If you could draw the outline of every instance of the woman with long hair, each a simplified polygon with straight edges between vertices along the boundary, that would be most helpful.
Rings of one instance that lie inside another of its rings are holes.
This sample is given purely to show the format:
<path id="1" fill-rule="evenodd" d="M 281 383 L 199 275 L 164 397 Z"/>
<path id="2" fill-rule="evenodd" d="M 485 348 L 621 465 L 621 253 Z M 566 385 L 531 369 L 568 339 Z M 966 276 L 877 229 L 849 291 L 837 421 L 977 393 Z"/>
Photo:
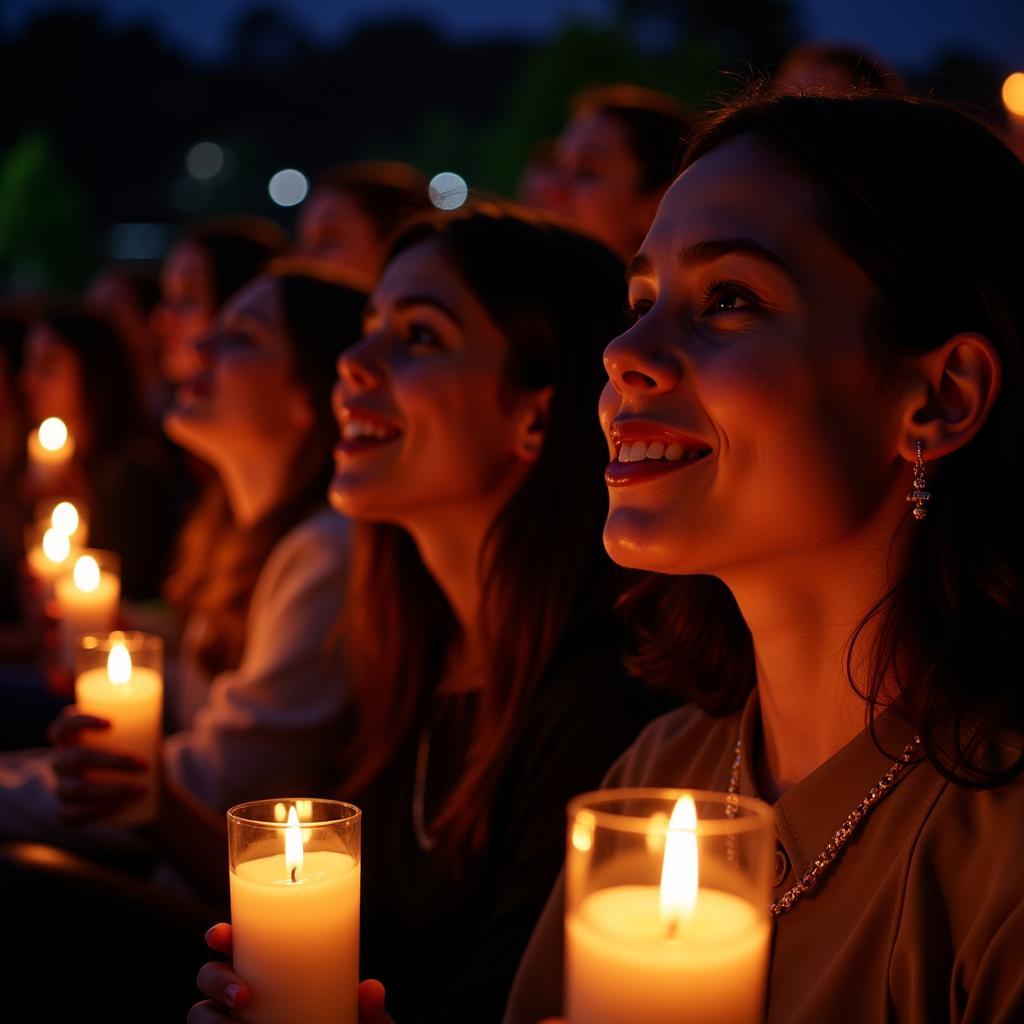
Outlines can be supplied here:
<path id="1" fill-rule="evenodd" d="M 400 1021 L 494 1020 L 500 1015 L 514 968 L 561 860 L 564 801 L 595 783 L 656 707 L 638 682 L 626 677 L 614 607 L 625 577 L 605 559 L 599 542 L 606 505 L 600 474 L 604 452 L 593 409 L 601 382 L 600 351 L 621 324 L 624 295 L 620 264 L 603 246 L 538 217 L 485 207 L 421 222 L 401 233 L 369 302 L 362 341 L 341 357 L 334 405 L 343 432 L 331 494 L 334 505 L 355 521 L 351 585 L 340 623 L 353 706 L 341 793 L 364 809 L 361 971 L 384 981 L 392 1011 Z M 204 967 L 200 985 L 222 1008 L 226 985 L 245 985 L 221 963 Z M 193 1010 L 193 1021 L 222 1019 L 216 1004 L 207 1001 Z M 227 933 L 223 925 L 210 938 L 220 946 Z"/>
<path id="2" fill-rule="evenodd" d="M 882 95 L 749 97 L 715 115 L 697 135 L 628 276 L 636 323 L 608 347 L 601 415 L 608 443 L 610 511 L 603 539 L 616 562 L 680 578 L 652 580 L 634 602 L 648 635 L 640 657 L 647 675 L 693 680 L 692 704 L 653 723 L 605 779 L 608 786 L 682 786 L 755 795 L 775 806 L 777 837 L 767 1021 L 801 1024 L 826 1020 L 982 1022 L 1024 1019 L 1024 864 L 1022 555 L 1018 513 L 1024 396 L 1024 165 L 996 133 L 971 116 L 937 103 Z M 551 899 L 520 969 L 505 1021 L 530 1024 L 561 1009 L 562 888 Z M 681 444 L 685 457 L 673 467 L 657 456 L 659 444 Z"/>
<path id="3" fill-rule="evenodd" d="M 209 463 L 216 475 L 183 532 L 179 564 L 167 588 L 184 621 L 181 651 L 168 681 L 169 736 L 163 741 L 164 816 L 151 837 L 159 854 L 182 852 L 186 873 L 198 861 L 198 885 L 217 895 L 223 891 L 222 848 L 197 842 L 193 851 L 188 830 L 173 826 L 178 814 L 194 809 L 214 817 L 214 834 L 223 833 L 222 814 L 229 805 L 276 788 L 317 789 L 336 743 L 346 685 L 340 663 L 326 639 L 344 592 L 348 558 L 347 523 L 327 506 L 326 495 L 337 431 L 330 405 L 334 361 L 358 336 L 364 293 L 303 274 L 283 273 L 258 277 L 230 300 L 199 349 L 200 369 L 179 391 L 165 425 L 183 447 Z M 93 836 L 83 825 L 97 823 L 137 797 L 134 761 L 80 746 L 81 732 L 104 724 L 69 707 L 51 731 L 58 748 L 44 792 L 18 798 L 26 813 L 4 833 L 80 846 Z M 123 769 L 125 781 L 95 781 L 95 768 Z M 55 836 L 45 825 L 54 817 L 64 824 Z"/>

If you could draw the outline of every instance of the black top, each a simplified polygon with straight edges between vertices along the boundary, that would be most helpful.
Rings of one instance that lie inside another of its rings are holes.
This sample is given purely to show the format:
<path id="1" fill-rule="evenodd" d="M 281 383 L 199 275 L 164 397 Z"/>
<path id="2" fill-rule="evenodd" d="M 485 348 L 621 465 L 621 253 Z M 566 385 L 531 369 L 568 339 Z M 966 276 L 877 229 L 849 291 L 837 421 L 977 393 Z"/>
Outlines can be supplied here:
<path id="1" fill-rule="evenodd" d="M 566 803 L 575 794 L 596 788 L 613 761 L 633 741 L 644 724 L 669 706 L 624 673 L 611 627 L 579 634 L 556 658 L 525 717 L 519 739 L 499 782 L 486 852 L 464 865 L 460 875 L 442 849 L 421 850 L 413 826 L 412 808 L 419 732 L 405 742 L 387 772 L 355 800 L 363 810 L 361 977 L 379 978 L 386 985 L 388 1010 L 398 1024 L 500 1022 L 516 967 L 565 857 Z M 474 697 L 446 697 L 435 700 L 424 794 L 427 827 L 442 807 L 460 773 L 467 750 Z"/>

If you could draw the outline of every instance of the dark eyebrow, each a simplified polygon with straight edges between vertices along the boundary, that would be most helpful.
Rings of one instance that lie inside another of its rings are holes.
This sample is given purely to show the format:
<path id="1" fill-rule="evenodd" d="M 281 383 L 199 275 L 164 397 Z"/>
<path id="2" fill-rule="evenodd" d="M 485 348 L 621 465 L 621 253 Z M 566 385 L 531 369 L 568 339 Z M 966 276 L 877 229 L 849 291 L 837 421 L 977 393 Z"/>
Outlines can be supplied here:
<path id="1" fill-rule="evenodd" d="M 626 275 L 627 281 L 635 277 L 654 277 L 653 267 L 648 257 L 642 253 L 637 253 L 630 261 L 626 269 Z"/>
<path id="2" fill-rule="evenodd" d="M 445 316 L 457 326 L 462 327 L 462 322 L 459 316 L 445 303 L 436 297 L 425 294 L 414 294 L 400 297 L 394 302 L 395 311 L 402 311 L 415 306 L 427 306 L 435 309 Z"/>
<path id="3" fill-rule="evenodd" d="M 789 276 L 793 277 L 792 271 L 784 260 L 772 251 L 749 238 L 707 240 L 679 251 L 678 260 L 681 267 L 688 269 L 711 262 L 729 255 L 741 255 L 764 262 L 781 270 Z"/>

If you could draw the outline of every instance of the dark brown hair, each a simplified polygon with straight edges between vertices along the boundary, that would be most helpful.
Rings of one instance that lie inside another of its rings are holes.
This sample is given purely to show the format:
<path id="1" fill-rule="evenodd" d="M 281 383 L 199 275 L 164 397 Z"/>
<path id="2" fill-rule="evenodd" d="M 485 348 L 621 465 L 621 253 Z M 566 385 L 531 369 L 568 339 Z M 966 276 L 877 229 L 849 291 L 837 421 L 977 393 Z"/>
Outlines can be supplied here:
<path id="1" fill-rule="evenodd" d="M 925 522 L 906 519 L 899 529 L 912 531 L 904 575 L 857 627 L 846 658 L 849 681 L 867 700 L 869 721 L 886 700 L 886 683 L 896 682 L 899 708 L 917 727 L 931 762 L 949 778 L 965 784 L 992 785 L 1021 774 L 1024 754 L 1007 771 L 987 766 L 975 747 L 1005 729 L 1024 732 L 1024 688 L 1021 684 L 1024 605 L 1022 589 L 1021 475 L 1015 470 L 1024 442 L 1024 165 L 995 130 L 973 113 L 931 100 L 868 94 L 769 97 L 757 91 L 711 116 L 699 129 L 684 157 L 683 168 L 730 140 L 752 132 L 781 154 L 815 188 L 816 216 L 823 228 L 865 272 L 877 288 L 876 329 L 870 343 L 879 374 L 901 356 L 927 353 L 960 332 L 978 332 L 991 340 L 1002 361 L 1003 387 L 983 428 L 968 445 L 928 467 L 933 499 Z M 719 713 L 736 708 L 756 681 L 751 639 L 725 586 L 706 577 L 672 582 L 649 581 L 630 599 L 635 611 L 669 613 L 674 629 L 649 632 L 635 664 L 658 678 L 668 674 L 701 682 L 692 695 L 704 708 Z M 870 623 L 876 627 L 867 674 L 855 678 L 853 652 Z M 711 643 L 697 642 L 711 621 Z"/>
<path id="2" fill-rule="evenodd" d="M 693 117 L 683 104 L 668 94 L 631 84 L 618 84 L 591 88 L 576 95 L 571 102 L 572 116 L 593 112 L 609 117 L 621 125 L 626 135 L 627 143 L 641 169 L 640 188 L 645 192 L 666 188 L 676 176 L 686 137 L 692 128 Z"/>
<path id="3" fill-rule="evenodd" d="M 284 535 L 324 503 L 332 469 L 332 452 L 337 440 L 337 427 L 331 411 L 330 396 L 338 354 L 359 338 L 366 293 L 306 274 L 284 271 L 269 276 L 275 280 L 292 349 L 292 376 L 307 389 L 315 419 L 287 477 L 289 487 L 277 505 L 257 523 L 243 529 L 233 522 L 222 483 L 214 478 L 181 532 L 179 566 L 166 584 L 166 594 L 182 615 L 203 614 L 210 622 L 198 650 L 198 662 L 209 675 L 238 666 L 244 646 L 247 615 L 255 582 L 268 556 Z"/>
<path id="4" fill-rule="evenodd" d="M 554 387 L 543 448 L 529 475 L 491 525 L 481 567 L 486 666 L 466 767 L 433 827 L 452 850 L 481 847 L 488 833 L 490 799 L 527 707 L 565 636 L 611 610 L 623 575 L 605 557 L 601 541 L 607 502 L 602 476 L 608 453 L 594 412 L 603 382 L 602 351 L 623 324 L 625 293 L 621 262 L 601 245 L 538 215 L 486 204 L 417 222 L 398 237 L 389 258 L 421 243 L 434 240 L 509 342 L 506 385 L 519 389 Z M 460 629 L 448 601 L 426 569 L 409 534 L 394 525 L 360 524 L 355 531 L 352 578 L 341 622 L 357 724 L 347 756 L 350 789 L 357 790 L 378 776 L 423 718 Z"/>

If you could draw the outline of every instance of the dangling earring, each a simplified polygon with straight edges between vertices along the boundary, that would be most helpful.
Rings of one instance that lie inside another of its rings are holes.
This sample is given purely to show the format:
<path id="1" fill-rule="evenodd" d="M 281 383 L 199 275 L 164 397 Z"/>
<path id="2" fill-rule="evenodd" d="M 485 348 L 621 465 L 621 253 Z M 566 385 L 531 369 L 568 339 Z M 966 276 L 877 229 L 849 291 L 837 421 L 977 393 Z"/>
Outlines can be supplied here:
<path id="1" fill-rule="evenodd" d="M 916 442 L 916 457 L 913 472 L 913 490 L 907 494 L 906 500 L 913 503 L 912 516 L 919 521 L 924 520 L 927 515 L 926 503 L 931 500 L 932 495 L 927 489 L 927 483 L 924 475 L 923 442 L 919 438 Z"/>

